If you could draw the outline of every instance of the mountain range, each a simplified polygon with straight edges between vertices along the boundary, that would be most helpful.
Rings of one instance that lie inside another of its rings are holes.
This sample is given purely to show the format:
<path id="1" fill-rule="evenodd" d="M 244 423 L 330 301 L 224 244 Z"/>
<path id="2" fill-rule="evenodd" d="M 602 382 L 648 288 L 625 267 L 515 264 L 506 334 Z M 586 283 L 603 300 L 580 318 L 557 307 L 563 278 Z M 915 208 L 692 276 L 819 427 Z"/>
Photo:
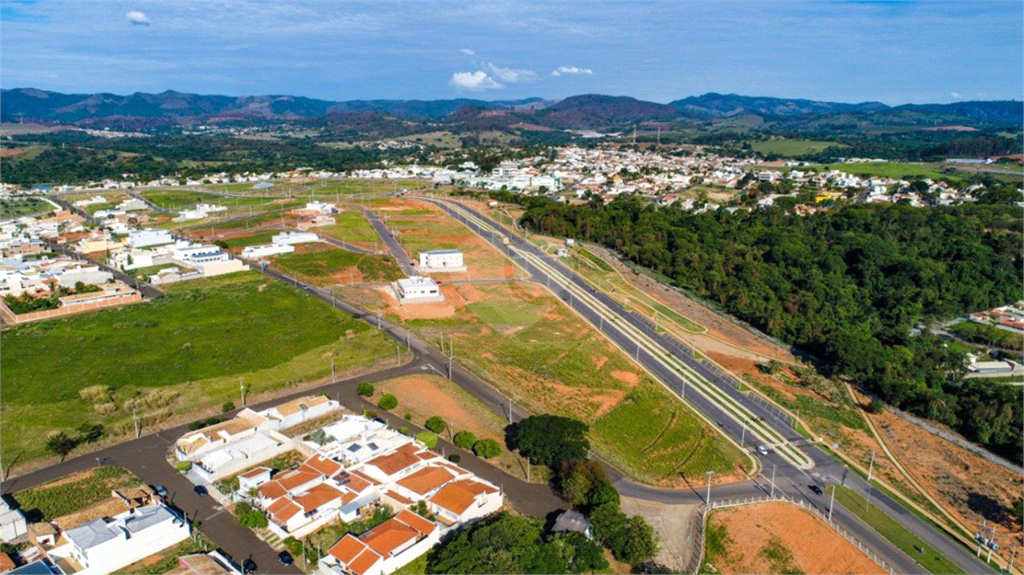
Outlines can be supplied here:
<path id="1" fill-rule="evenodd" d="M 142 93 L 119 95 L 106 93 L 70 94 L 27 88 L 0 90 L 0 122 L 41 122 L 99 126 L 134 122 L 141 125 L 187 124 L 233 120 L 301 120 L 371 114 L 417 122 L 444 123 L 468 129 L 491 129 L 524 125 L 537 129 L 587 129 L 620 126 L 644 122 L 713 122 L 753 116 L 765 122 L 792 124 L 819 122 L 890 124 L 917 126 L 960 124 L 976 127 L 1019 127 L 1024 121 L 1021 101 L 977 101 L 940 104 L 889 106 L 879 102 L 847 103 L 710 93 L 661 104 L 622 96 L 590 95 L 573 96 L 558 101 L 539 98 L 491 101 L 467 98 L 432 100 L 363 100 L 333 101 L 286 95 L 245 96 L 199 95 L 169 90 L 158 94 Z"/>

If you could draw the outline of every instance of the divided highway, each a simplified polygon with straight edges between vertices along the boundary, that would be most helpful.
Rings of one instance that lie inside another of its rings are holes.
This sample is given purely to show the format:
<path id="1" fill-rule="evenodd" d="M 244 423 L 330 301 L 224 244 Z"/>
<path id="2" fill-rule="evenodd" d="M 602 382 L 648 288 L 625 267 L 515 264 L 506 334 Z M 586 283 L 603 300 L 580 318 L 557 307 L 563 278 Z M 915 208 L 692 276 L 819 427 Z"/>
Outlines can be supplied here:
<path id="1" fill-rule="evenodd" d="M 775 470 L 775 487 L 791 495 L 800 494 L 821 510 L 827 511 L 829 502 L 826 496 L 812 495 L 811 485 L 827 490 L 828 484 L 841 484 L 870 499 L 871 503 L 969 573 L 993 572 L 992 568 L 978 558 L 969 550 L 940 531 L 839 463 L 817 446 L 811 445 L 794 431 L 790 420 L 741 393 L 724 377 L 693 358 L 692 353 L 668 336 L 658 333 L 654 325 L 635 315 L 625 312 L 619 303 L 593 288 L 580 276 L 543 251 L 477 211 L 455 202 L 426 198 L 419 198 L 438 206 L 513 259 L 531 274 L 533 280 L 546 286 L 623 350 L 632 356 L 700 414 L 711 419 L 731 441 L 737 444 L 755 440 L 772 448 L 766 455 L 751 453 L 762 465 L 761 480 L 768 480 L 766 470 Z M 836 503 L 833 513 L 836 521 L 874 549 L 885 560 L 897 570 L 908 573 L 921 572 L 923 568 Z M 638 495 L 666 502 L 693 498 L 691 492 L 669 492 L 619 483 L 624 495 Z"/>

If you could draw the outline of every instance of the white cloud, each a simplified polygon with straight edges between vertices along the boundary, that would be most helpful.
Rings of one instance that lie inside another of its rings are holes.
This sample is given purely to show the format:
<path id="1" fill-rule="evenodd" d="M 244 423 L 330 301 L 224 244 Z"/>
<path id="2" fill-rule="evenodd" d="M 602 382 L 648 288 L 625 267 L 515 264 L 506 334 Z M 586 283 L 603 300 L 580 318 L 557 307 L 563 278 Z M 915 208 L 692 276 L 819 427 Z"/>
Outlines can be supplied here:
<path id="1" fill-rule="evenodd" d="M 551 73 L 551 75 L 557 77 L 563 75 L 592 75 L 593 73 L 592 69 L 573 66 L 561 66 Z"/>
<path id="2" fill-rule="evenodd" d="M 129 11 L 126 16 L 129 22 L 134 25 L 149 26 L 151 23 L 150 19 L 142 12 L 138 11 Z"/>
<path id="3" fill-rule="evenodd" d="M 951 98 L 955 99 L 960 100 L 964 99 L 962 95 L 958 92 L 954 91 L 950 93 Z"/>
<path id="4" fill-rule="evenodd" d="M 495 89 L 500 89 L 504 87 L 482 70 L 474 72 L 457 72 L 452 75 L 449 84 L 457 88 L 476 91 Z"/>
<path id="5" fill-rule="evenodd" d="M 475 54 L 476 53 L 472 50 L 467 48 L 462 48 L 461 51 L 464 55 L 470 56 L 474 56 Z"/>
<path id="6" fill-rule="evenodd" d="M 540 78 L 537 73 L 531 70 L 500 67 L 492 63 L 484 63 L 483 67 L 488 70 L 493 76 L 506 83 L 516 83 L 536 80 Z"/>

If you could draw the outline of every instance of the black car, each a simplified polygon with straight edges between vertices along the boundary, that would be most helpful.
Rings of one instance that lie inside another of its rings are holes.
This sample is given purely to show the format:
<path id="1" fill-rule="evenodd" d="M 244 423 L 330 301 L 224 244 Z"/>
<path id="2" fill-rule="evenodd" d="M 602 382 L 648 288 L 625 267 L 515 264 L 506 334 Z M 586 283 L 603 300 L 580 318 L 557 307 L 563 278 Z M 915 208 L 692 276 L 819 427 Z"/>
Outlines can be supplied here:
<path id="1" fill-rule="evenodd" d="M 201 497 L 204 497 L 209 494 L 207 488 L 201 485 L 198 485 L 194 487 L 194 492 Z"/>
<path id="2" fill-rule="evenodd" d="M 809 486 L 812 492 L 813 492 L 817 495 L 823 495 L 823 491 L 818 485 L 814 484 Z"/>
<path id="3" fill-rule="evenodd" d="M 278 556 L 278 559 L 281 564 L 288 566 L 292 565 L 294 561 L 292 557 L 288 551 L 281 551 Z"/>
<path id="4" fill-rule="evenodd" d="M 258 570 L 256 563 L 251 559 L 244 559 L 242 566 L 242 570 L 243 574 L 254 573 Z"/>

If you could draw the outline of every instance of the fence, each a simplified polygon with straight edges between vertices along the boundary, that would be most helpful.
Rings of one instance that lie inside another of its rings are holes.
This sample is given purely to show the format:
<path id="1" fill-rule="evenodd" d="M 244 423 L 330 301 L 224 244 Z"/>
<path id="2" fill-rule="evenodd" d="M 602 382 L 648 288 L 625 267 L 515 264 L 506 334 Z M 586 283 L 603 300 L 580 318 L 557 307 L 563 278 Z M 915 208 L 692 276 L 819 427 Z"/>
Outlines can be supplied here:
<path id="1" fill-rule="evenodd" d="M 684 572 L 696 574 L 704 560 L 707 516 L 712 510 L 769 502 L 781 502 L 795 505 L 819 518 L 861 552 L 891 575 L 893 574 L 893 567 L 889 565 L 867 546 L 854 537 L 847 531 L 829 519 L 827 515 L 800 498 L 790 497 L 784 494 L 778 494 L 773 497 L 769 495 L 712 501 L 709 507 L 706 503 L 697 515 L 700 519 L 699 531 L 697 539 L 699 546 L 696 553 L 692 556 Z"/>

